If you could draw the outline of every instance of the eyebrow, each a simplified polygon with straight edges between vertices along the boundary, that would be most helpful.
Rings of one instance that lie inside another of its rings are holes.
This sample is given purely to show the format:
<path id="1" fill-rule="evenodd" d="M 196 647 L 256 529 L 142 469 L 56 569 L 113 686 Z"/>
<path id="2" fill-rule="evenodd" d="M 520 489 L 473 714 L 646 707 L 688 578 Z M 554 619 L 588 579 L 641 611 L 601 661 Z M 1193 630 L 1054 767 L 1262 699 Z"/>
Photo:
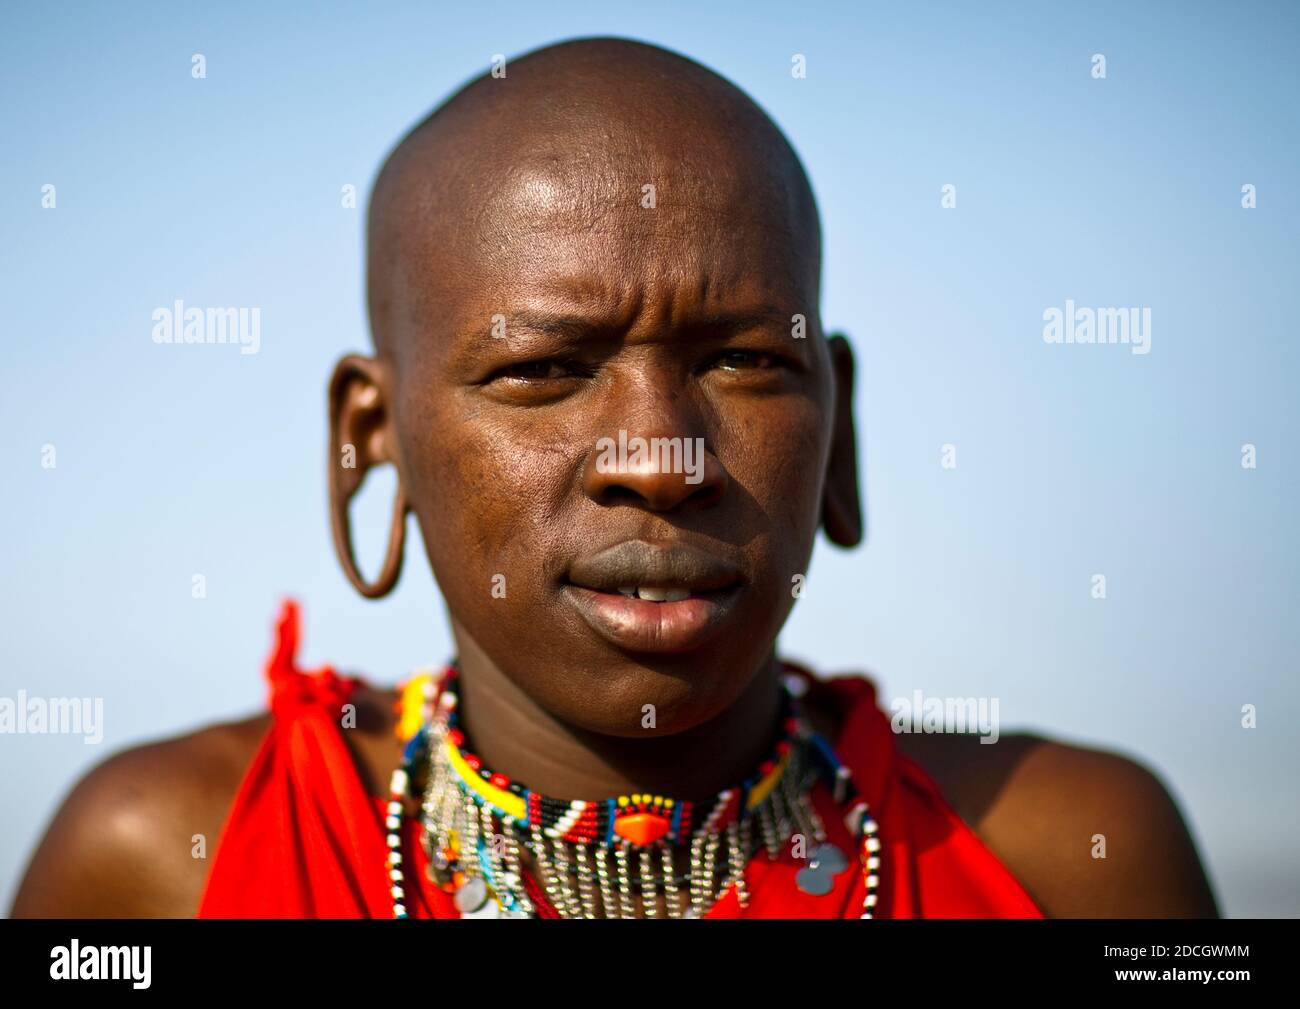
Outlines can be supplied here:
<path id="1" fill-rule="evenodd" d="M 622 321 L 587 316 L 554 314 L 526 310 L 506 315 L 507 330 L 517 327 L 529 331 L 571 340 L 586 339 L 605 336 L 612 337 L 622 333 L 627 327 Z M 690 333 L 715 336 L 720 339 L 763 326 L 779 325 L 786 328 L 792 324 L 790 316 L 784 311 L 766 305 L 738 311 L 717 311 L 689 317 L 673 327 Z"/>
<path id="2" fill-rule="evenodd" d="M 572 340 L 600 335 L 613 335 L 624 328 L 620 323 L 596 317 L 554 314 L 532 311 L 523 311 L 506 314 L 507 333 L 514 328 Z"/>

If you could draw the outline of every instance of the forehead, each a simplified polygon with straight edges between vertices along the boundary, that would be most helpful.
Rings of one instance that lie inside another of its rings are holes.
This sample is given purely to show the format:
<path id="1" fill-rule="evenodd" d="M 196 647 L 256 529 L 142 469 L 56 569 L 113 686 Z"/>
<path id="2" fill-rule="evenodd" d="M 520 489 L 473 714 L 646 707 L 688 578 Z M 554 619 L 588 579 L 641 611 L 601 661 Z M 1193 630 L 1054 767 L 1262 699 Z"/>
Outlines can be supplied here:
<path id="1" fill-rule="evenodd" d="M 669 322 L 719 310 L 807 312 L 817 296 L 817 234 L 772 166 L 695 147 L 678 151 L 627 144 L 581 158 L 529 158 L 479 182 L 473 199 L 458 209 L 448 235 L 433 227 L 413 235 L 418 251 L 407 259 L 407 286 L 415 323 L 423 330 L 435 318 L 455 332 L 477 327 L 486 317 L 528 309 L 532 314 L 573 309 L 611 321 L 646 312 Z M 432 268 L 449 245 L 455 250 L 454 265 Z"/>

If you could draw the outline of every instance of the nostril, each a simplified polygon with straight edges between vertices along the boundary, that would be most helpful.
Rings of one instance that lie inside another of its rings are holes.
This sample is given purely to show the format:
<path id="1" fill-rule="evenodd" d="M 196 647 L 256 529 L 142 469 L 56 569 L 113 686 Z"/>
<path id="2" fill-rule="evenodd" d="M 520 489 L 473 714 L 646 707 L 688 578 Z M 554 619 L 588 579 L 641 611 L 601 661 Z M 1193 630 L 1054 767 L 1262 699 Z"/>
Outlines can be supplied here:
<path id="1" fill-rule="evenodd" d="M 686 485 L 684 491 L 679 481 L 677 485 L 643 485 L 639 487 L 623 483 L 612 483 L 602 488 L 596 496 L 597 502 L 606 506 L 631 505 L 658 510 L 672 510 L 687 505 L 698 507 L 710 507 L 719 501 L 723 493 L 723 485 L 715 482 L 707 482 L 698 486 Z"/>
<path id="2" fill-rule="evenodd" d="M 694 504 L 707 507 L 719 503 L 724 493 L 725 483 L 721 481 L 704 483 L 688 498 Z"/>
<path id="3" fill-rule="evenodd" d="M 632 489 L 622 485 L 614 484 L 603 489 L 600 496 L 603 502 L 608 504 L 627 503 L 644 503 L 644 497 Z"/>

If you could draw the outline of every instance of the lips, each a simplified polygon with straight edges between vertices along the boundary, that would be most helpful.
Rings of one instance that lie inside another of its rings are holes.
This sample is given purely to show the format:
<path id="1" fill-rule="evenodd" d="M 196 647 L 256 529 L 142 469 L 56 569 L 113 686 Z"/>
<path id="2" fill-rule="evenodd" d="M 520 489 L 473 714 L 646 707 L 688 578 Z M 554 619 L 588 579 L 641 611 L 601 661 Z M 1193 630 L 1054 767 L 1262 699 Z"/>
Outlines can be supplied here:
<path id="1" fill-rule="evenodd" d="M 673 653 L 691 650 L 713 637 L 735 609 L 742 588 L 739 570 L 727 561 L 685 544 L 664 545 L 628 540 L 575 561 L 570 570 L 562 593 L 592 630 L 616 647 L 633 652 Z"/>

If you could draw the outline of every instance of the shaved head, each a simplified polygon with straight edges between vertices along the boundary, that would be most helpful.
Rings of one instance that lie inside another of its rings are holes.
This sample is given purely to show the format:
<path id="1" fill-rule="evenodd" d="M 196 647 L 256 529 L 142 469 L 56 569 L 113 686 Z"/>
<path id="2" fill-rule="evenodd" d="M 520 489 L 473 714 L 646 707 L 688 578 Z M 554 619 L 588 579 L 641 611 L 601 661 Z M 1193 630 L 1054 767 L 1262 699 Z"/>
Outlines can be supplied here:
<path id="1" fill-rule="evenodd" d="M 608 738 L 643 738 L 642 706 L 654 705 L 661 735 L 696 731 L 704 748 L 732 741 L 737 759 L 759 761 L 754 727 L 776 717 L 774 639 L 794 603 L 819 526 L 841 546 L 857 543 L 861 529 L 852 420 L 852 354 L 845 340 L 822 333 L 819 310 L 820 232 L 813 195 L 797 156 L 771 120 L 734 85 L 682 56 L 635 42 L 594 38 L 564 43 L 512 60 L 503 77 L 484 76 L 462 89 L 398 143 L 375 183 L 369 218 L 368 294 L 376 357 L 346 356 L 331 381 L 331 451 L 332 511 L 340 557 L 354 584 L 372 598 L 390 590 L 399 572 L 407 510 L 413 513 L 451 620 L 464 675 L 465 708 L 491 723 L 493 705 L 516 742 L 559 722 Z M 375 583 L 359 577 L 347 535 L 346 506 L 370 468 L 388 465 L 398 474 L 389 551 Z M 610 458 L 611 447 L 642 443 L 669 447 L 654 465 Z M 636 780 L 655 782 L 668 772 L 651 750 L 636 749 Z M 581 794 L 592 783 L 551 781 L 558 794 Z"/>
<path id="2" fill-rule="evenodd" d="M 820 230 L 813 194 L 799 159 L 782 133 L 756 104 L 731 82 L 683 56 L 643 43 L 614 39 L 583 39 L 557 44 L 510 61 L 504 77 L 482 76 L 465 86 L 401 139 L 378 175 L 371 198 L 368 227 L 368 299 L 373 340 L 381 355 L 388 356 L 398 336 L 414 327 L 428 335 L 448 306 L 426 303 L 440 291 L 430 278 L 456 269 L 465 255 L 483 256 L 526 239 L 530 231 L 588 233 L 601 230 L 612 213 L 625 208 L 644 210 L 639 222 L 648 235 L 686 237 L 706 222 L 735 233 L 748 217 L 780 254 L 776 257 L 819 286 Z"/>

